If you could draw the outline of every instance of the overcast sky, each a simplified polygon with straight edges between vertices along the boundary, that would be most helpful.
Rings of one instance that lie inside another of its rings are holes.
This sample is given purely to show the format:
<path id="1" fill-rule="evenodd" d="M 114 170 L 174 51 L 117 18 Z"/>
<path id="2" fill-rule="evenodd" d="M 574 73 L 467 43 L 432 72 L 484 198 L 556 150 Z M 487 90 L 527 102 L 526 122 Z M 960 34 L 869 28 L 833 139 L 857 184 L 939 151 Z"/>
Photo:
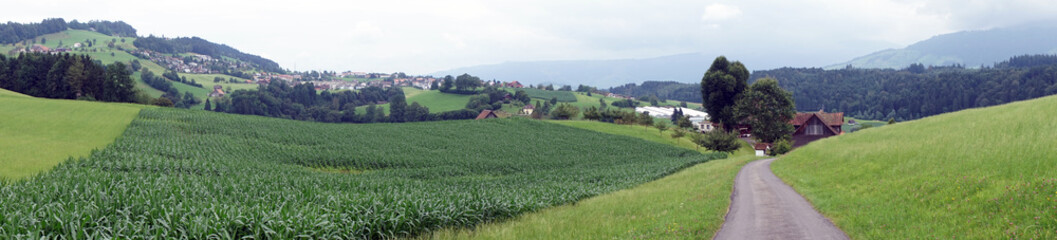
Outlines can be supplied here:
<path id="1" fill-rule="evenodd" d="M 692 52 L 719 53 L 735 59 L 740 55 L 774 55 L 776 59 L 789 59 L 784 66 L 819 66 L 840 62 L 886 48 L 899 48 L 935 35 L 965 30 L 978 30 L 1011 25 L 1057 17 L 1057 4 L 1050 0 L 854 0 L 626 1 L 618 0 L 596 1 L 547 0 L 527 1 L 483 1 L 461 0 L 429 1 L 365 1 L 265 0 L 243 1 L 215 0 L 148 1 L 136 0 L 89 0 L 7 1 L 1 21 L 38 22 L 45 18 L 60 17 L 68 20 L 122 20 L 134 26 L 140 35 L 196 36 L 268 58 L 291 70 L 316 70 L 427 73 L 459 67 L 517 61 L 647 58 Z"/>

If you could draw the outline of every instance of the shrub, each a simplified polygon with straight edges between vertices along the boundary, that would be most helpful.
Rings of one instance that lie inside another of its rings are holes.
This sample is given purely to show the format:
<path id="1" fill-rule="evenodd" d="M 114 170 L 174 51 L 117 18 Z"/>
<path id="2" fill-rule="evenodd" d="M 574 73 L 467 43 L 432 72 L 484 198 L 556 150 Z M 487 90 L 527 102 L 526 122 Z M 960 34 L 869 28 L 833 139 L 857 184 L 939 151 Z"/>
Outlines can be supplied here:
<path id="1" fill-rule="evenodd" d="M 738 137 L 736 133 L 723 131 L 724 130 L 715 130 L 704 134 L 705 138 L 702 146 L 715 151 L 732 153 L 732 152 L 737 150 L 740 146 Z"/>
<path id="2" fill-rule="evenodd" d="M 783 139 L 781 139 L 777 141 L 772 145 L 770 155 L 773 156 L 784 154 L 792 150 L 792 145 L 789 140 Z"/>

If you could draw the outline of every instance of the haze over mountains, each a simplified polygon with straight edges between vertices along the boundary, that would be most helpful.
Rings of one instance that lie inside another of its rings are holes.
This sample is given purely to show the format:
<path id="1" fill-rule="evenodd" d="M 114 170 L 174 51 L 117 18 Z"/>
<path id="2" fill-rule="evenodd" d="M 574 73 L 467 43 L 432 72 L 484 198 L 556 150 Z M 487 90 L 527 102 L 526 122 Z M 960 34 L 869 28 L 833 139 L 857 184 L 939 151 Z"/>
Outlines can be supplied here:
<path id="1" fill-rule="evenodd" d="M 742 56 L 726 53 L 687 53 L 682 54 L 641 59 L 510 62 L 465 67 L 433 73 L 440 76 L 467 73 L 486 79 L 495 79 L 503 81 L 519 81 L 526 84 L 541 84 L 572 85 L 583 84 L 605 88 L 630 83 L 639 83 L 645 81 L 673 81 L 690 83 L 699 81 L 712 60 L 719 55 L 725 55 L 730 59 L 742 61 L 752 70 L 765 70 L 787 66 L 804 67 L 803 63 L 812 59 L 795 59 L 763 54 L 749 54 Z M 915 43 L 904 48 L 883 50 L 844 62 L 832 64 L 823 63 L 808 67 L 842 68 L 848 65 L 858 68 L 904 68 L 913 63 L 921 63 L 927 66 L 946 66 L 957 64 L 968 67 L 977 67 L 1007 60 L 1013 56 L 1028 54 L 1057 54 L 1057 22 L 1038 22 L 1024 25 L 979 31 L 966 31 L 940 35 Z"/>

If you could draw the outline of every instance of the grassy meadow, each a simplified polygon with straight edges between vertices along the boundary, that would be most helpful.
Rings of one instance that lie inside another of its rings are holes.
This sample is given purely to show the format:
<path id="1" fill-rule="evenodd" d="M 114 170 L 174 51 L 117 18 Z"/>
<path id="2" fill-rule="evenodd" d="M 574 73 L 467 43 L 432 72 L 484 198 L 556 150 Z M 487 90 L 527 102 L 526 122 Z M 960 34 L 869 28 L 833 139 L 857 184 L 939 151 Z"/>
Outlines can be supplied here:
<path id="1" fill-rule="evenodd" d="M 793 151 L 772 165 L 774 172 L 814 204 L 816 208 L 850 236 L 857 239 L 956 238 L 1005 239 L 1057 239 L 1057 141 L 1053 140 L 1057 133 L 1057 95 L 986 108 L 972 109 L 863 130 L 855 133 L 821 140 Z"/>
<path id="2" fill-rule="evenodd" d="M 144 106 L 131 104 L 109 103 L 35 98 L 0 89 L 0 112 L 4 113 L 4 117 L 0 118 L 0 164 L 0 179 L 12 180 L 28 177 L 50 169 L 70 157 L 86 157 L 94 149 L 101 149 L 105 147 L 121 134 Z"/>

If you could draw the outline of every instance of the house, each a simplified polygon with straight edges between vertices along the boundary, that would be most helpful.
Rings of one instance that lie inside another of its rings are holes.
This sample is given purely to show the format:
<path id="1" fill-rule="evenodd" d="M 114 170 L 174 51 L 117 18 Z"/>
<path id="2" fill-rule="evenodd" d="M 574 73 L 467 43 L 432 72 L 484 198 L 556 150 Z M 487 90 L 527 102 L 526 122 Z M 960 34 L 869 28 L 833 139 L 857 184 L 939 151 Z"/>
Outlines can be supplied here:
<path id="1" fill-rule="evenodd" d="M 207 95 L 211 98 L 216 97 L 221 97 L 225 95 L 226 94 L 223 90 L 221 85 L 215 85 L 213 91 Z"/>
<path id="2" fill-rule="evenodd" d="M 520 83 L 518 81 L 514 81 L 509 83 L 508 84 L 507 82 L 506 87 L 511 88 L 523 88 L 524 86 Z"/>
<path id="3" fill-rule="evenodd" d="M 534 110 L 534 105 L 530 104 L 526 104 L 522 109 L 520 113 L 526 115 L 531 115 Z"/>
<path id="4" fill-rule="evenodd" d="M 693 127 L 698 130 L 698 132 L 704 133 L 709 132 L 715 129 L 715 125 L 712 122 L 708 121 L 699 121 L 697 122 L 693 122 Z"/>
<path id="5" fill-rule="evenodd" d="M 842 127 L 844 120 L 844 116 L 843 112 L 831 113 L 820 112 L 797 113 L 794 118 L 790 122 L 794 127 L 795 130 L 792 135 L 793 145 L 794 148 L 804 145 L 816 140 L 824 138 L 843 134 Z"/>
<path id="6" fill-rule="evenodd" d="M 491 110 L 484 110 L 474 119 L 477 120 L 493 118 L 498 118 L 498 116 Z"/>
<path id="7" fill-rule="evenodd" d="M 759 142 L 754 144 L 755 155 L 758 156 L 766 156 L 767 152 L 771 149 L 771 144 Z"/>

